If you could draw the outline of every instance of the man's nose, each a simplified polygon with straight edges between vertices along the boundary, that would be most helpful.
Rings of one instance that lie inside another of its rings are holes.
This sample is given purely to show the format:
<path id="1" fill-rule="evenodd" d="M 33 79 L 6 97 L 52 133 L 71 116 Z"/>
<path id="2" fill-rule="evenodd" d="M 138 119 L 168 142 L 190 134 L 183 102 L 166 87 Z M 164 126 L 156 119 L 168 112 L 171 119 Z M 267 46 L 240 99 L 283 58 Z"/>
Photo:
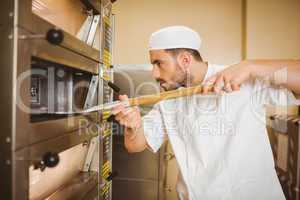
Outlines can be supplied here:
<path id="1" fill-rule="evenodd" d="M 154 66 L 152 70 L 152 75 L 154 79 L 156 79 L 160 78 L 160 73 L 158 69 L 156 69 L 158 68 Z"/>

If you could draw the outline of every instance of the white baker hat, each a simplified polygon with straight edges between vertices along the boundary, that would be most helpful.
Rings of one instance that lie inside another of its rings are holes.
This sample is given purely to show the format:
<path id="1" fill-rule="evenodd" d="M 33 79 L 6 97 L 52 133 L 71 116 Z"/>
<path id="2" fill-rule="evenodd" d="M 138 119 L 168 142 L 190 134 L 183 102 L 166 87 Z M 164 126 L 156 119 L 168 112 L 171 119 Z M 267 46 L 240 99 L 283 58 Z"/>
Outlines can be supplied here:
<path id="1" fill-rule="evenodd" d="M 153 33 L 152 34 L 149 41 L 149 50 L 169 49 L 180 48 L 184 48 L 193 49 L 199 51 L 199 50 L 201 46 L 201 39 L 198 33 L 195 31 L 187 27 L 183 26 L 169 26 L 171 27 L 166 27 L 159 30 Z"/>

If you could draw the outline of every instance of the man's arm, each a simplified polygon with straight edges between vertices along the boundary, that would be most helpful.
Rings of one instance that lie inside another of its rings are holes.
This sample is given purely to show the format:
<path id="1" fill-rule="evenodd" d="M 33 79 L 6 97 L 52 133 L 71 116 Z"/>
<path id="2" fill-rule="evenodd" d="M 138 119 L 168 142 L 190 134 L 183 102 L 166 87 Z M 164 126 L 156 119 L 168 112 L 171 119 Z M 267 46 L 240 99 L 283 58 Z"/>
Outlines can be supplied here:
<path id="1" fill-rule="evenodd" d="M 281 85 L 289 89 L 295 93 L 300 95 L 300 60 L 278 60 L 274 61 L 262 60 L 259 60 L 255 61 L 248 61 L 247 65 L 250 67 L 252 66 L 252 76 L 255 77 L 261 78 L 266 77 L 270 77 L 273 84 L 277 85 Z"/>
<path id="2" fill-rule="evenodd" d="M 240 85 L 244 82 L 251 78 L 261 78 L 263 79 L 268 78 L 273 84 L 278 85 L 282 85 L 297 94 L 300 94 L 300 60 L 248 60 L 238 63 L 240 64 L 233 65 L 229 67 L 208 79 L 204 88 L 205 91 L 207 91 L 209 85 L 213 85 L 215 92 L 219 92 L 223 89 L 227 92 L 231 92 L 239 89 Z"/>
<path id="3" fill-rule="evenodd" d="M 142 125 L 142 120 L 139 108 L 137 107 L 126 107 L 123 105 L 121 105 L 116 107 L 112 110 L 112 114 L 114 114 L 116 119 L 120 124 L 125 126 L 125 133 L 124 138 L 125 146 L 128 152 L 132 153 L 136 152 L 140 152 L 146 149 L 147 145 L 147 142 L 144 133 Z M 124 100 L 127 99 L 127 96 L 120 96 L 120 100 Z"/>
<path id="4" fill-rule="evenodd" d="M 144 135 L 143 128 L 139 128 L 138 130 L 134 130 L 130 128 L 125 128 L 125 136 L 124 138 L 125 146 L 128 152 L 131 153 L 140 152 L 145 150 L 147 146 L 147 144 L 146 139 Z"/>

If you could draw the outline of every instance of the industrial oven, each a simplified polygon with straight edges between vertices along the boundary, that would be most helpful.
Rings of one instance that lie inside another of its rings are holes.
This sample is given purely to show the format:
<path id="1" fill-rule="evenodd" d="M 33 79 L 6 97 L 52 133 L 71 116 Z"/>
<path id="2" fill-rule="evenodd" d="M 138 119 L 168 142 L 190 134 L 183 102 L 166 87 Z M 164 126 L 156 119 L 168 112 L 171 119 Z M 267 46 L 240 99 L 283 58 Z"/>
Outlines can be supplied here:
<path id="1" fill-rule="evenodd" d="M 112 64 L 113 27 L 112 2 L 108 0 L 5 0 L 1 1 L 0 24 L 1 39 L 0 44 L 1 51 L 0 55 L 1 71 L 0 85 L 1 89 L 0 104 L 1 109 L 0 116 L 1 121 L 0 148 L 0 199 L 10 200 L 43 199 L 111 199 L 111 162 L 112 144 L 111 123 L 107 121 L 110 111 L 83 113 L 79 112 L 93 106 L 112 101 L 113 90 L 109 87 L 113 81 Z"/>

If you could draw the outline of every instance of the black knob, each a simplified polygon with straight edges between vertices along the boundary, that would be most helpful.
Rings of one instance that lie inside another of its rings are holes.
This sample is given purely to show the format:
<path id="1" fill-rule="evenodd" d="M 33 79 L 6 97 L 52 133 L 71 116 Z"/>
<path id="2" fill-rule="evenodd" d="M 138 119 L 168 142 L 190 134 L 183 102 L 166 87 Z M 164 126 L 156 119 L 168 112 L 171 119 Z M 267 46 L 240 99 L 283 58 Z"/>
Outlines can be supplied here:
<path id="1" fill-rule="evenodd" d="M 62 43 L 64 38 L 64 35 L 62 30 L 58 29 L 52 29 L 48 30 L 48 31 L 46 35 L 46 38 L 48 42 L 54 45 L 58 45 Z"/>
<path id="2" fill-rule="evenodd" d="M 46 152 L 42 158 L 42 163 L 47 167 L 52 168 L 56 166 L 59 162 L 60 158 L 59 160 L 59 155 L 57 153 L 47 152 L 47 154 Z"/>
<path id="3" fill-rule="evenodd" d="M 107 182 L 114 180 L 112 179 L 118 175 L 118 173 L 116 172 L 109 172 L 108 177 L 107 176 L 106 181 L 109 181 Z"/>
<path id="4" fill-rule="evenodd" d="M 108 85 L 115 93 L 119 93 L 120 92 L 120 88 L 115 84 L 110 81 L 109 80 Z"/>
<path id="5" fill-rule="evenodd" d="M 107 122 L 117 122 L 114 115 L 110 115 L 107 119 Z"/>

